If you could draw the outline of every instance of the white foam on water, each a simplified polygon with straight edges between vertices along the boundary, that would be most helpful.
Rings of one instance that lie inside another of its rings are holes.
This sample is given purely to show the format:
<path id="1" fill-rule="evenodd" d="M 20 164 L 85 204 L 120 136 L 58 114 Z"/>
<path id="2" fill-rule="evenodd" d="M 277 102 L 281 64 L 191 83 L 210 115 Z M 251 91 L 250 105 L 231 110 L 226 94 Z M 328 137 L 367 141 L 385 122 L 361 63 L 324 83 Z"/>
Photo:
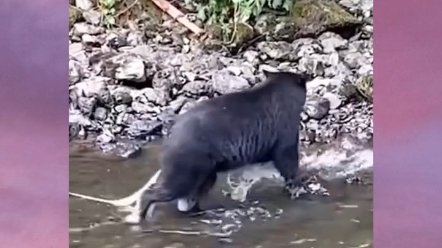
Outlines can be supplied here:
<path id="1" fill-rule="evenodd" d="M 339 148 L 330 148 L 327 150 L 323 150 L 301 154 L 300 167 L 308 171 L 315 170 L 323 180 L 331 180 L 348 176 L 353 175 L 358 172 L 373 169 L 373 150 L 371 149 L 361 147 L 355 151 L 353 149 L 356 147 L 351 147 L 353 152 L 344 146 Z M 232 199 L 241 202 L 245 201 L 248 193 L 253 186 L 255 184 L 264 179 L 276 180 L 282 182 L 283 180 L 278 171 L 274 168 L 273 163 L 268 163 L 266 164 L 261 164 L 253 165 L 241 170 L 240 175 L 236 172 L 229 173 L 227 179 L 227 184 L 230 186 L 231 190 L 230 194 Z M 232 181 L 232 177 L 236 177 L 240 179 L 235 182 Z"/>

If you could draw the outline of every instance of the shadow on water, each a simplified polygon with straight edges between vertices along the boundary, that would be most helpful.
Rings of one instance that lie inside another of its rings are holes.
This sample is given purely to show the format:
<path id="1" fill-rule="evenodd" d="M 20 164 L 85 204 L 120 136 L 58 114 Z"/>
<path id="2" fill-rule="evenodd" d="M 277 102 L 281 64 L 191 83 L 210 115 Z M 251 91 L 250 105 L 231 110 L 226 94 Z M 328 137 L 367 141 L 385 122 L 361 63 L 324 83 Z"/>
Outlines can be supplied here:
<path id="1" fill-rule="evenodd" d="M 340 247 L 372 247 L 373 219 L 372 207 L 373 201 L 371 172 L 365 172 L 364 177 L 364 184 L 351 185 L 339 180 L 328 181 L 323 186 L 328 189 L 330 196 L 310 196 L 291 201 L 282 193 L 280 185 L 266 180 L 253 186 L 247 197 L 247 201 L 243 204 L 235 202 L 222 194 L 223 189 L 228 188 L 225 177 L 220 180 L 208 199 L 201 204 L 203 208 L 217 208 L 220 204 L 228 210 L 196 217 L 183 217 L 176 212 L 175 205 L 163 205 L 156 208 L 155 219 L 152 223 L 147 223 L 140 226 L 129 226 L 122 223 L 123 213 L 108 205 L 71 197 L 69 201 L 70 213 L 70 247 L 86 248 L 107 247 L 147 247 L 151 248 L 176 247 L 265 247 L 273 248 L 284 247 L 325 247 L 329 248 Z M 110 199 L 117 199 L 131 194 L 144 184 L 157 169 L 158 144 L 149 144 L 138 158 L 124 159 L 105 155 L 88 148 L 82 148 L 77 144 L 70 144 L 70 191 Z M 235 229 L 231 235 L 220 236 L 230 229 Z M 201 234 L 205 232 L 219 237 Z M 153 232 L 144 232 L 139 230 L 151 230 Z"/>

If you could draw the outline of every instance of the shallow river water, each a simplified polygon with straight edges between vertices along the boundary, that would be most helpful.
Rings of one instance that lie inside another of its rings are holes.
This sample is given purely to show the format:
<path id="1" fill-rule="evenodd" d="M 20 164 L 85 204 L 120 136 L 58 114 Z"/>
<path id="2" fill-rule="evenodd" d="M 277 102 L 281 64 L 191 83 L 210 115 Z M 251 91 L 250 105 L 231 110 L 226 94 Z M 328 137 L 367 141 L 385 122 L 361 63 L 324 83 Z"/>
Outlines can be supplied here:
<path id="1" fill-rule="evenodd" d="M 185 217 L 176 212 L 176 205 L 161 205 L 156 208 L 154 220 L 137 226 L 131 226 L 123 223 L 124 213 L 118 212 L 115 207 L 73 197 L 69 199 L 70 213 L 70 248 L 130 248 L 140 247 L 157 248 L 212 247 L 271 248 L 288 247 L 311 248 L 372 247 L 373 225 L 373 211 L 372 172 L 364 172 L 362 184 L 348 184 L 339 179 L 320 183 L 329 191 L 330 196 L 306 196 L 291 201 L 281 190 L 280 185 L 269 180 L 254 185 L 247 197 L 247 201 L 241 204 L 232 200 L 221 192 L 228 188 L 225 180 L 221 179 L 206 201 L 201 204 L 204 209 L 217 209 L 221 206 L 228 211 L 211 211 L 202 216 Z M 158 144 L 152 143 L 146 147 L 137 158 L 125 159 L 100 153 L 86 146 L 71 143 L 70 154 L 70 191 L 108 199 L 118 199 L 131 194 L 143 185 L 158 168 L 157 158 Z"/>

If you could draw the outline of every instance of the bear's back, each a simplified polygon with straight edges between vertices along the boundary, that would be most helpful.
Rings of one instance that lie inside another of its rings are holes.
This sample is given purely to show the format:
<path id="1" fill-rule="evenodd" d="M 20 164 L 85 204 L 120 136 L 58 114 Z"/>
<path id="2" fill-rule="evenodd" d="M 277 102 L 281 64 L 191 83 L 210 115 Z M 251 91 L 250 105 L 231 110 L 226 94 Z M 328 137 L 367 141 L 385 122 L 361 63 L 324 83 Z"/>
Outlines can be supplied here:
<path id="1" fill-rule="evenodd" d="M 264 162 L 279 139 L 297 139 L 300 115 L 305 98 L 305 88 L 299 87 L 290 82 L 283 81 L 281 82 L 267 82 L 254 88 L 224 95 L 198 103 L 192 108 L 177 118 L 167 142 L 169 147 L 172 146 L 183 151 L 187 150 L 191 153 L 207 154 L 219 162 L 227 164 L 227 168 L 238 166 L 244 163 Z"/>

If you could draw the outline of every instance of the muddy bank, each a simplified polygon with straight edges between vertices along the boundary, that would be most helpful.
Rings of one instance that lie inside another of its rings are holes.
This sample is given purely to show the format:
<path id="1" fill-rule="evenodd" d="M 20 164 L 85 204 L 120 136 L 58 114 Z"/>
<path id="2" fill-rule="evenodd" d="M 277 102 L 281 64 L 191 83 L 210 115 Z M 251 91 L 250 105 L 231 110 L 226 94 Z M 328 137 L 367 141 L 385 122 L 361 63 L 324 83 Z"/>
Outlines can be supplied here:
<path id="1" fill-rule="evenodd" d="M 202 208 L 214 210 L 202 216 L 190 218 L 184 218 L 176 212 L 176 205 L 162 205 L 158 207 L 152 222 L 130 227 L 122 223 L 124 216 L 114 208 L 107 205 L 70 197 L 70 247 L 150 247 L 154 248 L 173 247 L 276 247 L 372 247 L 372 232 L 373 228 L 372 213 L 372 165 L 355 161 L 346 164 L 338 158 L 347 158 L 345 150 L 322 149 L 335 152 L 332 156 L 323 153 L 314 160 L 307 159 L 311 151 L 303 150 L 302 171 L 315 171 L 320 163 L 327 161 L 329 166 L 321 166 L 320 174 L 321 186 L 328 191 L 328 196 L 307 194 L 295 200 L 290 200 L 281 190 L 282 182 L 272 175 L 275 171 L 269 166 L 258 166 L 250 170 L 232 173 L 232 180 L 238 184 L 228 184 L 226 178 L 223 174 L 208 199 L 202 202 Z M 126 159 L 113 155 L 106 155 L 90 147 L 79 147 L 75 141 L 71 144 L 70 159 L 70 191 L 111 199 L 116 199 L 130 194 L 139 188 L 158 168 L 157 158 L 159 147 L 157 142 L 153 142 L 144 147 L 138 158 Z M 230 196 L 236 194 L 241 187 L 248 190 L 247 199 L 241 203 L 232 200 Z M 359 182 L 347 183 L 344 178 L 355 174 L 363 180 Z M 363 157 L 362 153 L 372 149 L 353 149 L 355 157 Z M 252 185 L 243 184 L 250 179 L 261 179 Z"/>
<path id="2" fill-rule="evenodd" d="M 187 111 L 194 103 L 254 86 L 264 79 L 263 71 L 286 70 L 309 73 L 314 78 L 308 85 L 308 97 L 301 126 L 301 139 L 304 144 L 330 142 L 341 134 L 349 133 L 361 140 L 370 140 L 373 135 L 371 90 L 373 69 L 372 1 L 341 1 L 336 5 L 342 15 L 349 17 L 342 27 L 351 27 L 350 35 L 339 28 L 324 25 L 306 34 L 296 29 L 282 37 L 269 35 L 237 53 L 221 45 L 195 39 L 181 26 L 162 15 L 151 21 L 141 21 L 137 27 L 106 30 L 90 14 L 83 14 L 85 21 L 75 23 L 70 31 L 69 59 L 69 86 L 70 90 L 69 129 L 71 139 L 94 138 L 101 149 L 126 156 L 138 149 L 141 144 L 166 135 L 175 115 Z M 261 17 L 255 25 L 256 33 L 263 27 L 272 28 L 273 19 Z M 319 19 L 304 17 L 303 22 L 317 23 L 321 20 L 333 21 L 323 13 L 318 12 Z"/>

